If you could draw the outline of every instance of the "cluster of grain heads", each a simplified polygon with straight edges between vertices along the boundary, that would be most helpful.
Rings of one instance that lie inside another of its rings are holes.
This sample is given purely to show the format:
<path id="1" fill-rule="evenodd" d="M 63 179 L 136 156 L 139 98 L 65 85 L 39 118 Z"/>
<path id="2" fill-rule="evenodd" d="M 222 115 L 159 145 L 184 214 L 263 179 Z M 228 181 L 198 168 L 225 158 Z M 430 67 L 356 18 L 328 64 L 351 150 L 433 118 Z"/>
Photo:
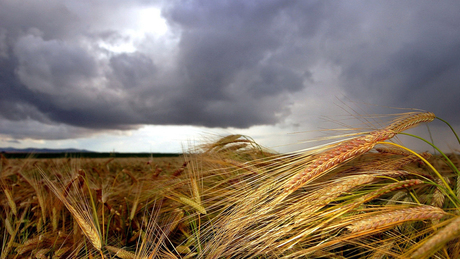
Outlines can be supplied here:
<path id="1" fill-rule="evenodd" d="M 412 113 L 397 120 L 386 127 L 333 145 L 327 149 L 321 148 L 319 152 L 312 152 L 313 156 L 305 155 L 293 155 L 285 159 L 277 157 L 272 162 L 278 166 L 259 166 L 255 163 L 249 166 L 246 164 L 237 166 L 251 172 L 259 177 L 249 178 L 248 184 L 243 184 L 244 190 L 240 189 L 241 194 L 234 194 L 245 199 L 234 204 L 231 211 L 215 220 L 213 228 L 217 230 L 206 251 L 214 257 L 237 257 L 245 254 L 286 255 L 300 253 L 291 251 L 293 247 L 311 246 L 314 240 L 328 244 L 324 239 L 326 233 L 337 236 L 337 231 L 357 219 L 355 215 L 361 206 L 373 202 L 380 197 L 392 197 L 394 191 L 406 189 L 405 193 L 412 192 L 413 187 L 423 185 L 424 181 L 419 179 L 395 180 L 397 178 L 414 174 L 400 169 L 420 160 L 418 156 L 398 150 L 395 157 L 390 157 L 385 163 L 372 165 L 373 160 L 368 163 L 368 167 L 362 165 L 345 167 L 352 159 L 370 152 L 376 145 L 392 138 L 397 134 L 424 122 L 430 122 L 435 118 L 433 113 Z M 403 222 L 427 219 L 436 220 L 446 213 L 441 209 L 432 209 L 431 213 L 419 214 L 431 208 L 423 206 L 418 214 L 413 210 L 395 212 L 395 223 L 382 223 L 388 227 L 398 225 Z M 359 191 L 366 186 L 376 186 L 383 181 L 382 186 L 373 190 Z M 370 171 L 379 172 L 387 171 L 387 175 L 369 174 Z M 296 170 L 302 162 L 306 164 L 302 170 Z M 370 155 L 368 159 L 380 158 L 380 156 Z M 348 229 L 357 229 L 358 225 L 351 225 Z M 410 214 L 409 218 L 401 216 L 405 213 Z M 424 153 L 420 156 L 427 158 L 429 154 Z M 277 161 L 286 161 L 280 165 Z M 234 237 L 239 237 L 235 243 Z M 337 243 L 330 248 L 337 247 Z"/>
<path id="2" fill-rule="evenodd" d="M 72 246 L 66 244 L 65 240 L 70 237 L 62 232 L 56 235 L 52 233 L 41 234 L 33 238 L 28 239 L 22 244 L 17 247 L 16 251 L 20 256 L 24 256 L 28 254 L 33 254 L 37 258 L 48 258 L 46 254 L 53 254 L 54 256 L 59 258 L 64 257 L 72 257 Z"/>
<path id="3" fill-rule="evenodd" d="M 293 192 L 305 184 L 313 180 L 344 163 L 371 150 L 379 141 L 383 141 L 391 138 L 396 134 L 390 130 L 383 130 L 381 131 L 375 131 L 365 136 L 355 138 L 344 142 L 320 155 L 299 174 L 293 177 L 286 185 L 284 189 L 285 193 L 291 193 Z"/>
<path id="4" fill-rule="evenodd" d="M 429 111 L 425 113 L 413 114 L 409 116 L 401 118 L 383 129 L 372 132 L 364 136 L 354 138 L 344 142 L 329 150 L 321 154 L 299 174 L 295 176 L 288 182 L 284 188 L 285 192 L 289 193 L 293 192 L 305 184 L 324 174 L 340 165 L 369 151 L 378 143 L 392 138 L 398 133 L 416 126 L 420 123 L 434 121 L 435 115 Z"/>
<path id="5" fill-rule="evenodd" d="M 5 239 L 7 236 L 8 238 L 3 240 L 2 248 L 1 259 L 7 258 L 7 257 L 9 253 L 13 248 L 15 242 L 14 242 L 16 238 L 20 232 L 20 228 L 24 220 L 29 208 L 25 208 L 19 217 L 14 216 L 10 215 L 5 218 L 4 217 L 4 221 L 5 229 L 7 233 L 2 233 Z"/>
<path id="6" fill-rule="evenodd" d="M 42 170 L 42 175 L 48 186 L 56 196 L 65 206 L 71 214 L 84 234 L 95 248 L 102 253 L 102 248 L 103 242 L 97 215 L 95 213 L 96 208 L 92 199 L 89 202 L 86 197 L 87 195 L 83 192 L 82 188 L 85 183 L 87 188 L 88 186 L 84 179 L 85 174 L 80 169 L 75 175 L 68 175 L 71 177 L 67 185 L 60 181 L 55 182 L 44 172 Z M 91 197 L 91 193 L 87 196 Z"/>
<path id="7" fill-rule="evenodd" d="M 263 149 L 250 138 L 240 135 L 230 135 L 207 145 L 202 146 L 175 160 L 150 159 L 111 159 L 89 160 L 66 159 L 28 162 L 18 166 L 11 161 L 2 157 L 0 204 L 0 223 L 3 230 L 1 258 L 264 258 L 430 258 L 455 258 L 460 247 L 454 243 L 460 238 L 457 202 L 457 195 L 460 191 L 458 177 L 458 159 L 448 156 L 454 162 L 448 166 L 436 155 L 430 158 L 430 153 L 415 154 L 404 147 L 395 148 L 384 143 L 403 131 L 434 119 L 433 113 L 407 113 L 383 128 L 364 133 L 347 135 L 348 139 L 308 150 L 285 154 L 279 154 Z M 429 160 L 437 172 L 430 168 Z M 36 175 L 40 167 L 40 178 Z"/>

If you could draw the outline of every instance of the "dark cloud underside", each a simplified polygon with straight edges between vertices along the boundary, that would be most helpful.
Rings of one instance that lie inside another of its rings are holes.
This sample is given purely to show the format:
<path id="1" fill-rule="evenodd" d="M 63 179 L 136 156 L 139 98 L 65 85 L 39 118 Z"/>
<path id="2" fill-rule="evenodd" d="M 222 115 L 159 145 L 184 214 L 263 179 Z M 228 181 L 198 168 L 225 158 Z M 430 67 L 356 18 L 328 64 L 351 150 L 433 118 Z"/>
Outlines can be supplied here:
<path id="1" fill-rule="evenodd" d="M 354 1 L 339 2 L 333 1 L 183 1 L 153 2 L 153 6 L 162 8 L 162 15 L 170 29 L 166 38 L 149 34 L 137 39 L 131 33 L 135 10 L 150 6 L 145 2 L 102 1 L 94 4 L 84 1 L 53 1 L 21 3 L 14 1 L 0 0 L 0 133 L 17 138 L 64 138 L 80 136 L 96 131 L 116 129 L 132 129 L 144 124 L 163 125 L 187 125 L 246 128 L 256 125 L 271 125 L 282 122 L 289 117 L 291 121 L 297 120 L 291 105 L 302 103 L 310 91 L 327 79 L 319 77 L 319 71 L 328 67 L 338 68 L 339 86 L 350 99 L 379 105 L 420 108 L 432 111 L 459 125 L 460 66 L 460 3 L 456 1 L 384 1 L 380 2 Z M 14 132 L 14 128 L 27 122 L 51 126 L 55 129 L 70 128 L 59 133 L 33 129 Z M 117 52 L 105 46 L 130 43 L 134 42 L 135 51 Z"/>

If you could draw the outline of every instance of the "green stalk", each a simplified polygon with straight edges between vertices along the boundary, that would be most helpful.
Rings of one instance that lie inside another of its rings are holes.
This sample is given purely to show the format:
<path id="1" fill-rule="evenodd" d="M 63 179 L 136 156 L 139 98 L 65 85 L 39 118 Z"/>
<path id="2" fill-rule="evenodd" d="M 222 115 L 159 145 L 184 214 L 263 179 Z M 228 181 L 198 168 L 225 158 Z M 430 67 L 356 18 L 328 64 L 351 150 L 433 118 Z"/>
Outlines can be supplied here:
<path id="1" fill-rule="evenodd" d="M 438 151 L 446 160 L 448 164 L 454 172 L 456 172 L 460 177 L 460 173 L 458 169 L 448 157 L 438 148 L 434 145 L 428 141 L 418 136 L 412 134 L 406 133 L 399 133 L 397 134 L 401 134 L 417 138 L 427 143 Z"/>
<path id="2" fill-rule="evenodd" d="M 105 237 L 105 244 L 107 244 L 107 240 L 109 231 L 109 227 L 111 222 L 111 220 L 114 215 L 115 214 L 111 213 L 107 220 L 107 224 L 106 231 L 107 235 Z"/>
<path id="3" fill-rule="evenodd" d="M 458 204 L 460 204 L 460 202 L 455 194 L 448 184 L 444 179 L 440 173 L 424 158 L 417 153 L 410 149 L 395 143 L 389 142 L 377 142 L 377 144 L 386 144 L 393 145 L 397 147 L 401 148 L 415 155 L 420 159 L 428 166 L 429 166 L 438 177 L 443 183 L 449 193 L 447 193 L 449 198 L 457 208 L 459 208 Z M 455 201 L 451 198 L 455 196 Z"/>
<path id="4" fill-rule="evenodd" d="M 430 138 L 432 144 L 435 145 L 434 142 L 434 141 L 430 128 L 428 124 L 426 124 L 426 125 Z M 435 148 L 433 153 L 436 154 L 436 151 Z"/>
<path id="5" fill-rule="evenodd" d="M 450 128 L 456 137 L 459 144 L 460 144 L 460 139 L 459 137 L 451 125 L 446 121 L 438 117 L 435 117 L 438 119 L 447 124 Z"/>

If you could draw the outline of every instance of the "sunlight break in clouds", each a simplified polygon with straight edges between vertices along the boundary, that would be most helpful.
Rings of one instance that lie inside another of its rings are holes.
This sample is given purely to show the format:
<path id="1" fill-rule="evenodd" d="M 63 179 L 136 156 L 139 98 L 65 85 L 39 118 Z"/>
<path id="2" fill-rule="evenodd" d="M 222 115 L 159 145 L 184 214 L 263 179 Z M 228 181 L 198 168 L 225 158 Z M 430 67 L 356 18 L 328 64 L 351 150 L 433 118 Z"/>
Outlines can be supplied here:
<path id="1" fill-rule="evenodd" d="M 148 7 L 136 9 L 130 12 L 131 17 L 137 17 L 132 23 L 132 25 L 120 31 L 125 39 L 120 41 L 112 42 L 104 41 L 100 42 L 100 47 L 108 50 L 114 53 L 131 53 L 138 50 L 138 45 L 144 41 L 146 37 L 150 35 L 156 38 L 160 38 L 168 32 L 168 27 L 165 19 L 161 15 L 161 10 L 156 7 Z"/>
<path id="2" fill-rule="evenodd" d="M 40 145 L 51 147 L 66 145 L 96 150 L 147 151 L 182 150 L 182 144 L 171 144 L 185 136 L 200 140 L 202 133 L 213 135 L 239 133 L 247 134 L 265 146 L 276 147 L 308 139 L 311 134 L 286 135 L 290 132 L 310 132 L 327 127 L 320 118 L 324 116 L 340 122 L 341 103 L 348 101 L 371 105 L 362 112 L 385 113 L 384 107 L 418 108 L 433 112 L 457 127 L 460 123 L 458 114 L 460 90 L 460 2 L 447 0 L 442 2 L 420 1 L 416 3 L 409 1 L 242 1 L 181 0 L 163 1 L 77 1 L 73 0 L 21 1 L 0 0 L 0 145 L 20 147 Z"/>

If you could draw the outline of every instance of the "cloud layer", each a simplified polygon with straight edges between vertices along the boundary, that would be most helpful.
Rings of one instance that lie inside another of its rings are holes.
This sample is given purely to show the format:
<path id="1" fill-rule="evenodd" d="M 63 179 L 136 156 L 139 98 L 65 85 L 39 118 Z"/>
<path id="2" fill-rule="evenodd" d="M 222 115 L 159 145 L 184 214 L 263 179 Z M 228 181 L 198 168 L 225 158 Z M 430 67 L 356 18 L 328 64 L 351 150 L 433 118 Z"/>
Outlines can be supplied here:
<path id="1" fill-rule="evenodd" d="M 301 122 L 308 110 L 318 112 L 328 109 L 330 96 L 346 96 L 352 100 L 384 106 L 409 107 L 431 110 L 454 124 L 460 124 L 460 118 L 457 114 L 460 109 L 460 3 L 456 1 L 389 1 L 379 2 L 357 1 L 217 1 L 207 0 L 154 2 L 147 5 L 144 1 L 32 1 L 27 4 L 10 0 L 0 0 L 0 133 L 15 139 L 60 139 L 80 137 L 102 131 L 135 129 L 143 125 L 193 125 L 197 126 L 247 128 L 257 125 L 271 125 Z M 154 10 L 147 14 L 145 22 L 138 19 L 144 10 Z"/>

